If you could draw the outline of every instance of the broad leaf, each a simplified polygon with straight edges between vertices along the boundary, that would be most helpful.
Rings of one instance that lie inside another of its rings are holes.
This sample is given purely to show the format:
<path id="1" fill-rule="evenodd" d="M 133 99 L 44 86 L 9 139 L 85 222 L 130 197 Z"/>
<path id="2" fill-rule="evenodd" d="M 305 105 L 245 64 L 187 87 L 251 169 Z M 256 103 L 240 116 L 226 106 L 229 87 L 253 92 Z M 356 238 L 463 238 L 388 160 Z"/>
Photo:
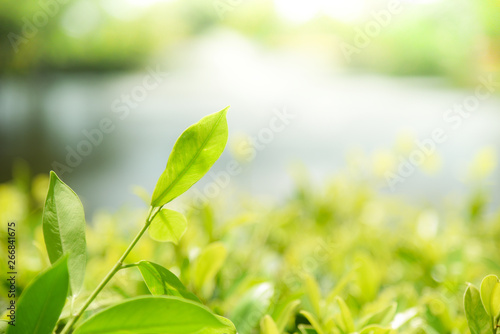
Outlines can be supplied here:
<path id="1" fill-rule="evenodd" d="M 149 234 L 153 239 L 157 241 L 178 243 L 180 239 L 185 232 L 187 228 L 187 221 L 185 217 L 180 213 L 176 211 L 167 209 L 162 209 L 155 217 L 152 222 L 149 228 Z"/>
<path id="2" fill-rule="evenodd" d="M 189 292 L 177 277 L 177 276 L 167 269 L 155 263 L 147 261 L 140 261 L 138 265 L 139 270 L 140 270 L 146 284 L 153 295 L 163 295 L 178 296 L 198 302 L 201 302 L 193 293 Z"/>
<path id="3" fill-rule="evenodd" d="M 183 132 L 176 142 L 170 155 L 167 164 L 166 169 L 160 177 L 155 188 L 152 198 L 151 205 L 157 207 L 164 205 L 183 193 L 204 176 L 221 155 L 225 147 L 228 136 L 228 128 L 226 118 L 227 108 L 218 112 L 207 116 L 203 118 L 197 123 L 191 126 Z"/>
<path id="4" fill-rule="evenodd" d="M 480 294 L 483 305 L 486 311 L 490 317 L 495 317 L 499 314 L 500 310 L 500 283 L 497 276 L 493 275 L 487 275 L 483 280 L 480 287 Z"/>
<path id="5" fill-rule="evenodd" d="M 81 288 L 84 279 L 86 263 L 86 254 L 85 217 L 83 207 L 77 195 L 71 188 L 61 181 L 55 173 L 51 171 L 49 188 L 43 212 L 43 232 L 46 246 L 50 261 L 54 263 L 64 255 L 69 255 L 68 262 L 68 268 L 70 279 L 70 294 L 77 295 Z"/>
<path id="6" fill-rule="evenodd" d="M 465 293 L 464 298 L 464 306 L 466 318 L 468 323 L 471 334 L 486 334 L 491 332 L 491 324 L 490 319 L 488 315 L 485 310 L 481 301 L 480 294 L 477 288 L 471 285 L 469 285 Z"/>
<path id="7" fill-rule="evenodd" d="M 49 269 L 38 276 L 27 286 L 20 297 L 17 306 L 15 326 L 9 326 L 7 330 L 7 334 L 48 334 L 52 333 L 55 327 L 64 306 L 68 292 L 69 282 L 67 259 L 68 258 L 64 257 Z"/>
<path id="8" fill-rule="evenodd" d="M 201 253 L 196 260 L 194 265 L 193 280 L 194 286 L 200 291 L 207 283 L 212 281 L 221 268 L 224 263 L 227 256 L 227 250 L 225 246 L 220 242 L 214 242 L 216 243 L 209 244 Z"/>
<path id="9" fill-rule="evenodd" d="M 223 322 L 220 317 L 213 314 L 200 304 L 173 296 L 147 296 L 128 300 L 108 308 L 92 316 L 84 322 L 75 330 L 74 334 L 120 334 L 124 333 L 145 334 L 192 334 L 196 333 L 211 334 L 235 334 L 236 330 L 230 321 L 225 318 Z"/>

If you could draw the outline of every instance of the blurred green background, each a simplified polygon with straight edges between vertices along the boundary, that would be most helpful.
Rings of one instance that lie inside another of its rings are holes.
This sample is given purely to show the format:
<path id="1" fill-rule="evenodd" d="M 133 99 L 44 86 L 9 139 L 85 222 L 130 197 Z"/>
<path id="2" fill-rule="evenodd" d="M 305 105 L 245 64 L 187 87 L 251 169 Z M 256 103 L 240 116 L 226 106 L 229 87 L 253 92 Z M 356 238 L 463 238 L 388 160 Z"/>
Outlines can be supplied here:
<path id="1" fill-rule="evenodd" d="M 28 74 L 54 72 L 110 71 L 127 71 L 140 68 L 156 57 L 168 57 L 168 51 L 183 41 L 192 39 L 220 28 L 232 30 L 259 44 L 275 49 L 291 46 L 317 51 L 330 61 L 333 66 L 344 66 L 393 75 L 444 76 L 453 84 L 466 84 L 474 81 L 480 72 L 499 72 L 500 34 L 500 6 L 497 1 L 402 0 L 396 1 L 401 9 L 389 19 L 387 25 L 366 51 L 360 54 L 349 64 L 341 57 L 339 45 L 343 42 L 352 43 L 357 28 L 363 30 L 365 24 L 374 19 L 373 14 L 387 9 L 389 2 L 372 0 L 357 0 L 348 2 L 316 0 L 308 2 L 295 1 L 227 0 L 201 1 L 142 1 L 86 0 L 17 2 L 12 0 L 2 2 L 1 20 L 0 69 L 3 74 Z"/>
<path id="2" fill-rule="evenodd" d="M 216 312 L 229 316 L 243 334 L 256 332 L 263 314 L 278 315 L 292 300 L 301 300 L 301 307 L 326 321 L 337 293 L 346 300 L 358 324 L 374 311 L 398 302 L 397 313 L 411 312 L 399 331 L 403 333 L 467 333 L 461 301 L 467 282 L 478 284 L 483 276 L 500 271 L 498 245 L 500 192 L 498 166 L 500 147 L 500 0 L 415 0 L 411 1 L 341 0 L 195 0 L 191 1 L 117 0 L 22 1 L 2 0 L 0 8 L 0 221 L 18 220 L 21 272 L 18 289 L 22 290 L 37 273 L 48 265 L 40 223 L 50 169 L 54 169 L 78 193 L 85 207 L 88 225 L 89 263 L 85 288 L 89 292 L 127 245 L 145 212 L 141 198 L 147 198 L 164 168 L 170 149 L 182 130 L 205 115 L 229 106 L 229 146 L 209 174 L 190 191 L 191 199 L 171 203 L 189 218 L 189 230 L 179 245 L 142 242 L 130 260 L 153 259 L 175 272 L 189 288 L 193 288 L 190 265 L 210 244 L 222 242 L 229 255 L 212 280 L 196 293 Z M 410 174 L 391 188 L 387 178 L 439 128 L 448 136 Z M 118 276 L 105 292 L 101 305 L 148 291 L 136 271 Z M 493 94 L 478 102 L 471 112 L 449 123 L 450 112 L 473 98 L 486 79 L 492 82 Z M 291 333 L 307 320 L 295 312 L 286 329 Z M 228 179 L 224 176 L 232 162 L 241 168 Z M 247 307 L 257 308 L 258 318 L 245 319 Z M 327 255 L 315 253 L 315 246 L 324 242 Z M 262 285 L 271 293 L 254 294 Z M 268 132 L 280 118 L 280 129 Z M 103 132 L 103 121 L 112 130 Z M 0 296 L 6 296 L 5 281 Z M 89 145 L 89 134 L 97 141 Z M 200 197 L 209 199 L 200 206 Z"/>
<path id="3" fill-rule="evenodd" d="M 354 150 L 381 157 L 386 173 L 395 167 L 404 150 L 442 125 L 448 109 L 465 100 L 486 77 L 496 90 L 500 63 L 500 5 L 498 1 L 478 0 L 331 1 L 237 0 L 184 1 L 87 0 L 18 2 L 7 0 L 1 3 L 0 23 L 0 181 L 11 180 L 15 161 L 25 161 L 35 173 L 45 173 L 59 164 L 67 165 L 68 157 L 104 119 L 111 119 L 113 130 L 100 141 L 63 176 L 81 195 L 91 211 L 102 206 L 117 208 L 125 201 L 135 202 L 129 190 L 130 184 L 152 187 L 165 162 L 166 147 L 171 147 L 180 129 L 207 114 L 231 105 L 229 117 L 233 147 L 249 136 L 255 136 L 268 125 L 275 109 L 287 109 L 297 117 L 283 132 L 276 135 L 245 172 L 230 182 L 263 195 L 282 195 L 293 188 L 289 175 L 281 172 L 296 161 L 304 162 L 317 181 L 345 166 L 347 156 Z M 467 191 L 465 166 L 484 146 L 496 155 L 499 149 L 500 99 L 490 97 L 475 108 L 472 116 L 435 152 L 442 157 L 433 157 L 434 176 L 417 174 L 392 192 L 428 199 L 428 186 L 435 186 L 435 198 Z M 137 91 L 152 72 L 164 73 L 156 87 L 133 99 L 123 113 L 124 99 Z M 233 158 L 227 152 L 219 167 Z"/>

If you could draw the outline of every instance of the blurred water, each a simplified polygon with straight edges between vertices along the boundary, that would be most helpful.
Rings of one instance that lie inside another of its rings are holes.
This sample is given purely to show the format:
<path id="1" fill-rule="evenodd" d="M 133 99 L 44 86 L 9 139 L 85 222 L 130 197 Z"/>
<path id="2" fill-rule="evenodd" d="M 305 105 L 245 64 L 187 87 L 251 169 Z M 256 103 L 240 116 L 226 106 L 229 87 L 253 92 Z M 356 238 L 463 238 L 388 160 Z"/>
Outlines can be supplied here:
<path id="1" fill-rule="evenodd" d="M 290 190 L 292 182 L 288 172 L 290 164 L 299 161 L 304 162 L 317 181 L 346 165 L 345 154 L 355 147 L 369 153 L 381 148 L 392 147 L 400 132 L 410 131 L 419 139 L 427 138 L 436 127 L 450 126 L 442 122 L 445 111 L 474 92 L 452 89 L 438 79 L 426 78 L 395 78 L 332 70 L 328 60 L 319 55 L 297 50 L 267 50 L 231 33 L 218 32 L 170 51 L 167 57 L 153 60 L 149 68 L 168 72 L 168 76 L 121 121 L 120 114 L 111 112 L 113 102 L 142 84 L 149 70 L 126 75 L 62 74 L 34 78 L 29 82 L 16 78 L 3 78 L 0 82 L 0 132 L 2 136 L 2 161 L 10 161 L 13 156 L 35 157 L 43 165 L 38 170 L 48 170 L 52 161 L 64 162 L 68 144 L 73 149 L 85 138 L 81 131 L 96 129 L 103 118 L 110 118 L 115 128 L 71 173 L 62 176 L 81 196 L 90 212 L 99 207 L 116 208 L 126 203 L 140 203 L 130 191 L 131 185 L 140 185 L 152 192 L 156 181 L 165 166 L 170 150 L 181 131 L 207 114 L 231 105 L 228 117 L 231 139 L 241 133 L 256 135 L 269 126 L 275 110 L 285 108 L 296 116 L 284 130 L 276 134 L 243 172 L 231 179 L 231 185 L 248 192 L 266 196 L 286 196 Z M 493 145 L 499 151 L 500 99 L 496 97 L 482 102 L 478 109 L 456 130 L 449 129 L 449 140 L 437 148 L 443 162 L 442 170 L 434 175 L 417 173 L 396 188 L 395 193 L 416 199 L 437 200 L 446 195 L 463 193 L 467 186 L 464 180 L 465 168 L 478 150 L 485 145 Z M 227 149 L 212 171 L 220 172 L 233 157 Z M 498 174 L 489 183 L 498 198 Z"/>

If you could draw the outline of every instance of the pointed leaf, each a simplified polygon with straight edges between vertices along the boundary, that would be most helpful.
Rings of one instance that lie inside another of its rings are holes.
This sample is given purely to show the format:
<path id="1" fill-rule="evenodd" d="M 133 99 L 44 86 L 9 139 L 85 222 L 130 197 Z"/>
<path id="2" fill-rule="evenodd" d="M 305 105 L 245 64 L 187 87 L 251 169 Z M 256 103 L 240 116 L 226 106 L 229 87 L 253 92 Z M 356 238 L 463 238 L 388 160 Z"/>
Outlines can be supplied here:
<path id="1" fill-rule="evenodd" d="M 86 256 L 85 217 L 83 207 L 77 195 L 71 188 L 61 181 L 55 173 L 51 172 L 48 192 L 43 212 L 43 232 L 46 246 L 50 261 L 54 263 L 64 255 L 69 255 L 68 262 L 68 268 L 70 279 L 70 294 L 77 295 L 80 290 L 84 280 L 86 261 Z"/>
<path id="2" fill-rule="evenodd" d="M 176 211 L 167 209 L 162 209 L 155 217 L 152 222 L 149 228 L 149 234 L 151 238 L 157 241 L 178 243 L 182 236 L 185 232 L 187 228 L 187 221 L 185 217 L 180 213 Z"/>
<path id="3" fill-rule="evenodd" d="M 152 206 L 157 207 L 164 205 L 183 193 L 204 176 L 220 156 L 225 148 L 228 136 L 228 128 L 226 118 L 227 108 L 218 112 L 207 116 L 203 118 L 197 123 L 191 126 L 183 132 L 176 142 L 168 160 L 166 168 L 160 177 L 154 191 L 151 203 Z"/>
<path id="4" fill-rule="evenodd" d="M 312 313 L 303 310 L 299 312 L 308 320 L 311 325 L 316 331 L 319 334 L 325 334 L 325 332 L 322 327 L 319 321 Z"/>
<path id="5" fill-rule="evenodd" d="M 468 323 L 471 334 L 486 334 L 491 332 L 490 324 L 490 319 L 483 306 L 481 300 L 479 291 L 475 286 L 469 285 L 464 296 L 464 305 L 466 318 Z"/>
<path id="6" fill-rule="evenodd" d="M 350 311 L 344 300 L 340 297 L 335 298 L 339 306 L 340 310 L 341 321 L 342 323 L 340 327 L 341 327 L 343 331 L 347 333 L 351 333 L 355 332 L 354 322 Z"/>
<path id="7" fill-rule="evenodd" d="M 298 324 L 298 329 L 299 329 L 301 334 L 316 334 L 318 333 L 312 326 L 300 324 L 299 326 Z"/>
<path id="8" fill-rule="evenodd" d="M 389 324 L 394 317 L 396 313 L 397 309 L 397 303 L 392 303 L 392 304 L 378 311 L 368 315 L 361 320 L 361 326 L 375 325 L 375 324 L 384 326 Z"/>
<path id="9" fill-rule="evenodd" d="M 52 333 L 56 325 L 65 303 L 68 291 L 69 281 L 67 258 L 64 257 L 49 269 L 38 276 L 27 286 L 20 297 L 17 306 L 15 326 L 9 326 L 7 330 L 7 334 L 48 334 Z"/>
<path id="10" fill-rule="evenodd" d="M 192 300 L 196 302 L 201 302 L 193 293 L 189 292 L 177 277 L 177 276 L 167 269 L 155 263 L 147 261 L 139 261 L 138 267 L 143 277 L 146 284 L 153 295 L 164 295 L 177 296 Z"/>
<path id="11" fill-rule="evenodd" d="M 120 334 L 124 333 L 145 334 L 191 334 L 195 333 L 212 334 L 236 334 L 235 328 L 229 320 L 221 318 L 213 314 L 200 304 L 173 296 L 148 296 L 131 299 L 108 308 L 92 316 L 85 321 L 75 330 L 74 334 Z"/>
<path id="12" fill-rule="evenodd" d="M 292 318 L 294 316 L 297 309 L 300 304 L 300 300 L 293 300 L 285 306 L 285 307 L 278 316 L 276 322 L 278 329 L 280 333 L 284 331 L 286 326 L 288 323 Z"/>
<path id="13" fill-rule="evenodd" d="M 310 303 L 317 317 L 321 317 L 321 308 L 320 304 L 321 300 L 321 294 L 319 286 L 315 278 L 310 275 L 307 275 L 305 281 L 306 296 L 307 296 Z"/>
<path id="14" fill-rule="evenodd" d="M 262 334 L 280 334 L 280 332 L 278 329 L 276 324 L 272 318 L 268 315 L 266 315 L 261 321 L 260 325 L 261 331 Z"/>

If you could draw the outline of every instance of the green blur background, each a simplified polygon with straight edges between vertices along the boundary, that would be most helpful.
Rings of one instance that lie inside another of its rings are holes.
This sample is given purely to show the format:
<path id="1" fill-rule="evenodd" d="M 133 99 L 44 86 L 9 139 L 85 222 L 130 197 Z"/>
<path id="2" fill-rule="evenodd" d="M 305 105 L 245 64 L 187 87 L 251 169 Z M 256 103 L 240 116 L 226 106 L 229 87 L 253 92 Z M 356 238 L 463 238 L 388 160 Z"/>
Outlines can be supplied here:
<path id="1" fill-rule="evenodd" d="M 349 65 L 341 56 L 339 46 L 343 42 L 352 44 L 356 29 L 363 29 L 363 25 L 374 18 L 370 14 L 386 8 L 386 2 L 371 0 L 358 0 L 345 4 L 335 1 L 265 1 L 259 0 L 171 1 L 123 1 L 107 0 L 31 1 L 3 0 L 0 14 L 0 74 L 21 75 L 58 71 L 69 72 L 94 71 L 126 71 L 139 68 L 182 42 L 221 27 L 230 29 L 270 48 L 277 48 L 288 45 L 321 51 L 336 66 L 348 66 L 358 69 L 394 75 L 429 75 L 447 77 L 451 84 L 464 85 L 473 82 L 479 73 L 498 73 L 500 48 L 500 6 L 498 1 L 481 0 L 401 1 L 402 13 L 395 16 L 366 51 L 355 57 Z M 18 53 L 12 46 L 14 35 L 21 36 L 26 23 L 40 23 L 35 33 L 18 44 Z M 44 23 L 43 15 L 38 15 L 42 9 L 50 18 Z"/>
<path id="2" fill-rule="evenodd" d="M 246 128 L 242 125 L 258 117 L 256 108 L 244 106 L 260 97 L 251 89 L 264 84 L 267 78 L 283 75 L 271 66 L 258 69 L 249 65 L 248 72 L 260 72 L 262 81 L 246 85 L 246 77 L 236 70 L 232 81 L 234 89 L 219 97 L 206 96 L 197 106 L 193 101 L 226 79 L 207 62 L 194 68 L 200 77 L 178 67 L 179 58 L 223 46 L 223 61 L 241 57 L 236 69 L 246 67 L 245 51 L 265 50 L 263 58 L 273 55 L 278 62 L 298 53 L 318 61 L 325 80 L 341 76 L 338 86 L 348 86 L 347 102 L 362 100 L 378 84 L 389 106 L 393 98 L 404 96 L 406 106 L 432 128 L 434 124 L 419 104 L 422 91 L 395 90 L 409 81 L 422 78 L 422 86 L 444 99 L 429 101 L 441 112 L 473 91 L 480 76 L 491 74 L 496 81 L 500 80 L 500 0 L 443 0 L 401 1 L 402 11 L 350 61 L 342 54 L 341 46 L 353 42 L 373 19 L 373 13 L 388 9 L 386 1 L 191 0 L 187 1 L 115 0 L 24 1 L 2 0 L 0 6 L 0 221 L 17 220 L 20 272 L 18 288 L 21 292 L 32 278 L 49 265 L 41 228 L 41 215 L 52 161 L 64 161 L 66 145 L 76 146 L 82 129 L 95 127 L 102 115 L 109 115 L 110 100 L 143 79 L 144 69 L 159 63 L 176 78 L 166 89 L 153 93 L 155 114 L 140 106 L 137 116 L 111 135 L 75 171 L 62 177 L 81 197 L 86 210 L 89 257 L 85 287 L 87 295 L 125 249 L 146 211 L 139 197 L 147 197 L 163 169 L 173 143 L 182 130 L 205 115 L 233 103 L 229 116 L 230 142 L 215 171 L 221 171 L 229 159 L 238 159 L 237 141 L 247 133 L 268 125 L 266 118 Z M 419 334 L 468 333 L 461 299 L 468 282 L 478 285 L 485 274 L 500 274 L 500 227 L 498 166 L 500 110 L 497 96 L 488 106 L 496 116 L 486 118 L 471 132 L 464 128 L 459 138 L 428 159 L 421 172 L 400 185 L 394 194 L 379 190 L 386 172 L 397 166 L 398 155 L 407 155 L 415 148 L 414 137 L 393 125 L 389 130 L 381 126 L 397 113 L 405 116 L 406 108 L 394 107 L 393 114 L 385 114 L 375 108 L 366 128 L 354 121 L 342 127 L 372 145 L 365 151 L 351 147 L 351 141 L 323 136 L 332 129 L 317 130 L 322 123 L 333 124 L 337 119 L 312 92 L 324 82 L 314 76 L 311 90 L 304 92 L 304 105 L 291 105 L 301 117 L 247 167 L 215 198 L 199 208 L 187 198 L 178 204 L 189 220 L 189 229 L 178 246 L 143 239 L 129 260 L 151 259 L 174 271 L 191 290 L 193 279 L 190 269 L 198 254 L 214 243 L 223 243 L 227 253 L 215 276 L 197 293 L 210 308 L 234 321 L 241 334 L 258 333 L 260 317 L 245 318 L 251 309 L 262 316 L 279 314 L 291 301 L 300 300 L 301 307 L 325 321 L 338 311 L 331 299 L 337 295 L 345 299 L 357 323 L 396 302 L 398 314 L 411 313 L 398 332 Z M 121 272 L 103 293 L 102 305 L 148 292 L 138 272 Z M 104 102 L 96 107 L 91 94 L 83 99 L 77 93 L 80 88 L 99 87 L 91 91 L 99 99 L 99 88 L 109 82 L 118 88 L 111 92 L 103 89 Z M 286 328 L 291 334 L 308 321 L 295 311 Z M 179 79 L 193 90 L 171 102 Z M 30 25 L 42 11 L 50 18 L 30 35 Z M 259 107 L 267 108 L 288 100 L 271 98 Z M 60 109 L 55 115 L 70 121 L 57 126 L 50 109 Z M 326 255 L 314 253 L 316 245 L 325 243 Z M 233 37 L 212 42 L 221 31 Z M 308 75 L 283 79 L 307 82 Z M 0 290 L 2 303 L 8 287 L 4 281 Z M 281 189 L 259 195 L 264 187 Z M 296 131 L 299 122 L 311 132 Z M 253 48 L 230 43 L 247 41 Z M 349 105 L 337 113 L 349 115 Z M 254 293 L 264 284 L 265 295 Z M 193 43 L 210 47 L 185 48 Z M 281 187 L 282 177 L 288 180 L 288 187 Z M 2 228 L 2 250 L 7 236 Z M 454 183 L 440 182 L 450 176 Z M 158 120 L 161 113 L 171 118 Z"/>

